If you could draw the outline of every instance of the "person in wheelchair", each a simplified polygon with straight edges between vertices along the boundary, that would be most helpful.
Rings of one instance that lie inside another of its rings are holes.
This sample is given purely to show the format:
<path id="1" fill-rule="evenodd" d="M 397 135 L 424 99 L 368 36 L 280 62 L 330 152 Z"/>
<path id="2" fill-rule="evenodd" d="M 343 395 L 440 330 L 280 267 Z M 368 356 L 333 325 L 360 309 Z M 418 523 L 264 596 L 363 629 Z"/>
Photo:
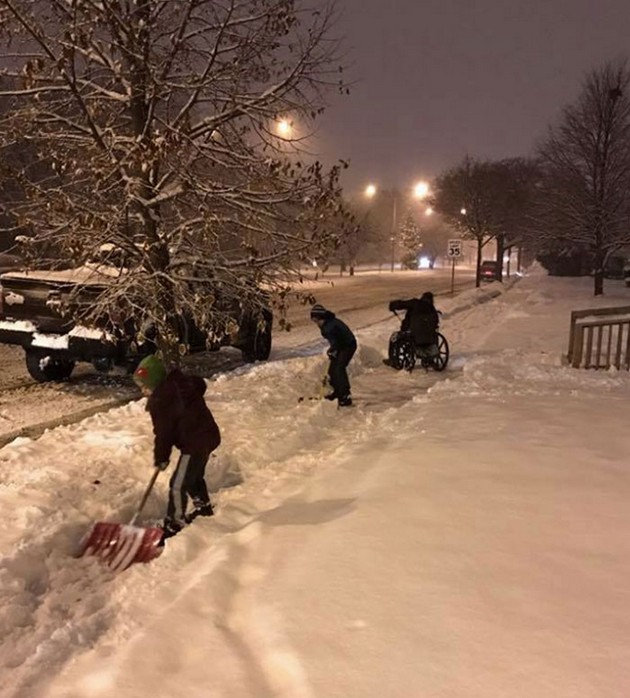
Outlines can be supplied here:
<path id="1" fill-rule="evenodd" d="M 398 370 L 413 371 L 417 359 L 419 359 L 423 368 L 440 372 L 446 369 L 449 358 L 449 348 L 447 340 L 438 330 L 440 313 L 436 309 L 433 303 L 433 296 L 432 292 L 426 292 L 419 298 L 404 300 L 394 300 L 389 305 L 390 311 L 405 310 L 406 312 L 399 331 L 394 332 L 390 338 L 388 348 L 388 358 L 383 360 L 384 364 Z"/>
<path id="2" fill-rule="evenodd" d="M 437 339 L 436 334 L 439 324 L 439 316 L 434 304 L 434 298 L 432 292 L 426 292 L 419 298 L 414 298 L 407 300 L 394 300 L 389 303 L 389 311 L 406 310 L 405 316 L 401 325 L 401 332 L 410 332 L 417 348 L 429 349 L 436 344 Z"/>

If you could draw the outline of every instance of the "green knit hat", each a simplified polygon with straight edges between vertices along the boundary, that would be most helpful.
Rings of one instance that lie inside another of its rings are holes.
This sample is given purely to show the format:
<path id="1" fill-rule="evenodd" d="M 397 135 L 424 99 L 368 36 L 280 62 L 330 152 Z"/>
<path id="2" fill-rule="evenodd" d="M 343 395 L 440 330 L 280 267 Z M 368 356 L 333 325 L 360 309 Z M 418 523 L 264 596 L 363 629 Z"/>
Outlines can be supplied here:
<path id="1" fill-rule="evenodd" d="M 161 360 L 155 355 L 149 355 L 140 362 L 133 376 L 135 382 L 140 388 L 145 387 L 153 390 L 163 381 L 166 376 L 166 370 Z"/>

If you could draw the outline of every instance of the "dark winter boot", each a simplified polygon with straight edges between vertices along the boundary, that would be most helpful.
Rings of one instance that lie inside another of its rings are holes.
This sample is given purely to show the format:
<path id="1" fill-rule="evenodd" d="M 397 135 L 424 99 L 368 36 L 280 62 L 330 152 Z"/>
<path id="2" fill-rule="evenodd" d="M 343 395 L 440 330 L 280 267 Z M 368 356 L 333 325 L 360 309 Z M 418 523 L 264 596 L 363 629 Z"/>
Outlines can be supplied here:
<path id="1" fill-rule="evenodd" d="M 338 406 L 341 407 L 348 407 L 353 405 L 352 400 L 350 395 L 346 395 L 348 396 L 340 397 L 338 401 Z"/>
<path id="2" fill-rule="evenodd" d="M 336 392 L 332 391 L 334 392 L 329 393 L 324 396 L 324 399 L 331 401 L 332 401 L 338 398 Z"/>
<path id="3" fill-rule="evenodd" d="M 184 525 L 174 519 L 165 518 L 164 522 L 162 526 L 163 531 L 162 536 L 157 546 L 164 546 L 165 540 L 175 535 L 181 531 Z"/>
<path id="4" fill-rule="evenodd" d="M 186 523 L 192 523 L 197 516 L 208 517 L 213 516 L 214 513 L 213 508 L 210 502 L 206 502 L 196 501 L 194 504 L 194 509 L 190 513 L 185 516 Z"/>

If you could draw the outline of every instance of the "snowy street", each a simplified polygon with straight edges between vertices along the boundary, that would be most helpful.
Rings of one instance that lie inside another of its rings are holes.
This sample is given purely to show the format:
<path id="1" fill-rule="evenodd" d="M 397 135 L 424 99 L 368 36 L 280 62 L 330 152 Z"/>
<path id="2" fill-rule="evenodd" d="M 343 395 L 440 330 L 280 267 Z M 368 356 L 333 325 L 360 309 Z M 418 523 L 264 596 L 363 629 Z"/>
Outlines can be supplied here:
<path id="1" fill-rule="evenodd" d="M 19 436 L 37 437 L 47 429 L 57 425 L 76 422 L 103 409 L 119 405 L 137 397 L 137 391 L 127 376 L 100 376 L 87 364 L 79 364 L 68 383 L 37 384 L 27 373 L 22 348 L 0 344 L 0 446 Z M 376 311 L 379 319 L 387 317 L 387 301 L 398 296 L 412 296 L 430 288 L 441 294 L 450 292 L 450 269 L 437 269 L 418 272 L 375 272 L 341 277 L 329 273 L 324 282 L 308 283 L 308 291 L 316 295 L 319 301 L 338 309 L 352 326 L 359 328 L 372 321 Z M 318 336 L 310 322 L 307 308 L 294 302 L 289 311 L 289 319 L 294 329 L 289 333 L 278 330 L 274 333 L 273 358 L 290 356 L 296 347 L 318 344 Z M 242 365 L 240 352 L 226 349 L 205 355 L 189 357 L 188 363 L 208 376 Z M 456 271 L 456 291 L 471 286 L 473 275 L 469 268 Z"/>
<path id="2" fill-rule="evenodd" d="M 89 559 L 75 560 L 70 556 L 81 534 L 93 520 L 129 518 L 150 474 L 151 425 L 139 402 L 48 432 L 35 442 L 24 438 L 0 449 L 0 502 L 7 525 L 0 535 L 0 694 L 1 698 L 202 697 L 360 698 L 371 696 L 611 698 L 626 694 L 630 678 L 626 657 L 630 634 L 628 578 L 630 571 L 627 407 L 630 377 L 626 372 L 591 372 L 563 367 L 570 309 L 627 304 L 627 289 L 611 281 L 607 297 L 592 299 L 590 279 L 556 279 L 534 273 L 488 303 L 473 305 L 480 293 L 472 290 L 437 304 L 446 313 L 442 329 L 452 345 L 451 363 L 446 373 L 396 373 L 380 364 L 394 321 L 376 323 L 359 333 L 360 349 L 350 371 L 357 407 L 340 412 L 330 403 L 297 404 L 298 396 L 316 389 L 323 363 L 319 352 L 242 368 L 210 378 L 207 399 L 222 429 L 224 441 L 207 471 L 217 515 L 198 521 L 169 542 L 162 558 L 114 576 Z M 167 478 L 163 476 L 145 514 L 147 523 L 163 515 Z"/>

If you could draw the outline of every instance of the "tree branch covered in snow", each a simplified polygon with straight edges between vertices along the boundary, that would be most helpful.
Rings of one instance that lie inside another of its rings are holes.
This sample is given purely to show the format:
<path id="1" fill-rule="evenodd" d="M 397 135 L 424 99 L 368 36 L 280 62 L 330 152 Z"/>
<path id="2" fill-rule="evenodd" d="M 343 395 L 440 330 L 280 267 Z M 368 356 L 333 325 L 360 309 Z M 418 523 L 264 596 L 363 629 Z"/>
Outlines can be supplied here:
<path id="1" fill-rule="evenodd" d="M 34 179 L 24 167 L 14 172 L 26 199 L 13 202 L 13 215 L 32 232 L 28 248 L 39 263 L 46 257 L 79 265 L 96 261 L 118 265 L 120 274 L 82 321 L 126 310 L 156 323 L 164 338 L 172 335 L 176 314 L 190 313 L 201 327 L 217 327 L 228 322 L 235 303 L 256 310 L 266 301 L 260 289 L 268 290 L 283 305 L 287 283 L 297 275 L 300 264 L 337 245 L 347 218 L 339 199 L 339 166 L 328 171 L 300 151 L 299 141 L 277 135 L 277 119 L 289 115 L 303 135 L 323 108 L 328 89 L 343 89 L 335 62 L 336 42 L 331 39 L 333 8 L 328 2 L 313 1 L 314 7 L 292 0 L 79 0 L 0 0 L 0 28 L 14 69 L 5 69 L 0 97 L 14 101 L 0 119 L 0 145 L 6 149 L 22 143 L 35 151 L 40 176 Z"/>

